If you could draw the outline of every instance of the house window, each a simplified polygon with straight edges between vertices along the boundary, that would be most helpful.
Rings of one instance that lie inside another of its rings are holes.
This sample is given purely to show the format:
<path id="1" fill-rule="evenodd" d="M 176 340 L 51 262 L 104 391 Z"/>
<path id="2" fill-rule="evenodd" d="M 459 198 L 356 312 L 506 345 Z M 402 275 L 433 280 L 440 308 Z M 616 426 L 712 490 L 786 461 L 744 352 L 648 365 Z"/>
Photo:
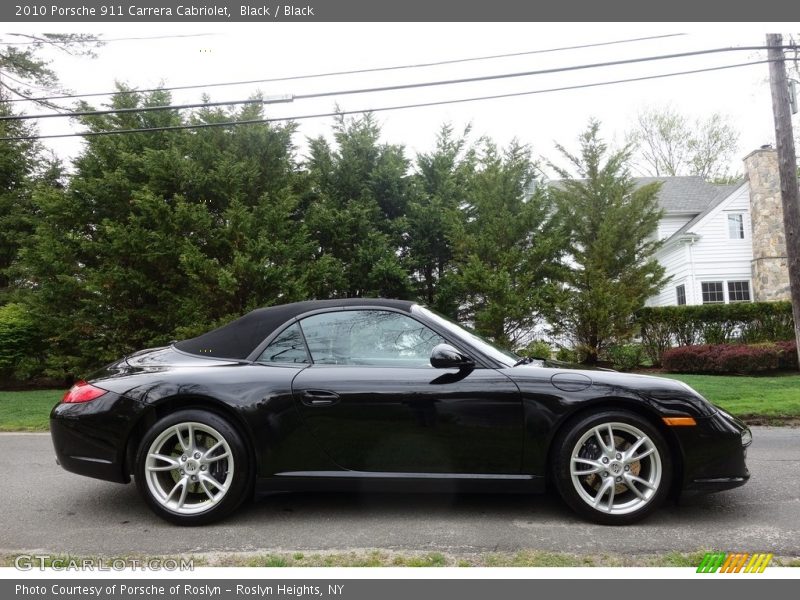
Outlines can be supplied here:
<path id="1" fill-rule="evenodd" d="M 723 282 L 702 282 L 701 284 L 702 300 L 703 304 L 718 303 L 724 303 L 725 301 L 723 287 Z"/>
<path id="2" fill-rule="evenodd" d="M 749 302 L 751 299 L 750 294 L 749 281 L 730 281 L 727 283 L 728 289 L 728 296 L 729 302 Z"/>
<path id="3" fill-rule="evenodd" d="M 728 227 L 729 239 L 744 239 L 745 236 L 744 231 L 744 220 L 742 214 L 728 214 Z"/>
<path id="4" fill-rule="evenodd" d="M 685 286 L 686 285 L 682 284 L 675 287 L 676 293 L 677 305 L 681 306 L 686 305 L 686 299 Z"/>

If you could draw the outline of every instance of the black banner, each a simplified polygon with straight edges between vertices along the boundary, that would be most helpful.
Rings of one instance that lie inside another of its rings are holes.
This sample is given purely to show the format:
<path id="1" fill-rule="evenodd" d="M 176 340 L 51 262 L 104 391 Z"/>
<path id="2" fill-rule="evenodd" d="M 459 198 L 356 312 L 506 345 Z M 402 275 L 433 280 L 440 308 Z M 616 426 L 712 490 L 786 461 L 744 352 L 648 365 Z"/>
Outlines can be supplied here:
<path id="1" fill-rule="evenodd" d="M 694 580 L 677 579 L 667 580 L 642 579 L 636 582 L 622 580 L 606 572 L 602 579 L 544 580 L 516 579 L 487 580 L 407 579 L 298 579 L 208 580 L 88 580 L 67 579 L 59 581 L 41 579 L 21 581 L 7 580 L 0 582 L 0 597 L 6 599 L 27 600 L 130 600 L 136 598 L 175 600 L 256 600 L 282 598 L 297 600 L 320 598 L 327 600 L 392 600 L 457 598 L 461 600 L 482 600 L 486 598 L 525 599 L 556 597 L 587 598 L 594 600 L 616 600 L 627 595 L 622 590 L 636 588 L 650 600 L 673 600 L 678 597 L 695 597 L 736 599 L 772 593 L 774 598 L 796 597 L 797 582 L 792 580 L 726 578 L 710 575 Z"/>
<path id="2" fill-rule="evenodd" d="M 800 20 L 800 2 L 781 0 L 763 0 L 757 2 L 710 0 L 674 0 L 667 2 L 640 0 L 562 0 L 558 2 L 547 0 L 408 0 L 398 1 L 360 0 L 304 0 L 286 3 L 275 0 L 264 2 L 244 0 L 45 0 L 21 1 L 0 4 L 0 19 L 6 22 L 283 22 L 291 21 L 348 22 L 496 22 L 513 21 L 536 22 L 625 22 L 648 21 L 691 22 L 755 22 Z"/>

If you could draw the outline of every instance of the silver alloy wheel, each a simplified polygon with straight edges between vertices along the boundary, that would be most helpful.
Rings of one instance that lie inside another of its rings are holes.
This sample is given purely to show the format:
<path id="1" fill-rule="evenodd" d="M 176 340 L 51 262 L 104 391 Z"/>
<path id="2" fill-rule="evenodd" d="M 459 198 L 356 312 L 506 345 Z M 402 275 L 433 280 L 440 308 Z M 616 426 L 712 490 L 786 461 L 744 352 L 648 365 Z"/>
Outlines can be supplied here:
<path id="1" fill-rule="evenodd" d="M 154 440 L 148 449 L 144 468 L 147 485 L 152 497 L 165 508 L 180 515 L 194 515 L 207 511 L 219 504 L 230 488 L 234 473 L 234 463 L 231 448 L 223 436 L 213 428 L 200 422 L 184 422 L 168 427 Z"/>
<path id="2" fill-rule="evenodd" d="M 578 441 L 572 451 L 570 461 L 570 473 L 572 482 L 581 499 L 594 509 L 605 513 L 618 515 L 629 514 L 641 509 L 652 500 L 658 490 L 662 476 L 662 463 L 658 449 L 653 441 L 641 430 L 630 424 L 618 422 L 611 422 L 598 425 L 588 430 Z"/>

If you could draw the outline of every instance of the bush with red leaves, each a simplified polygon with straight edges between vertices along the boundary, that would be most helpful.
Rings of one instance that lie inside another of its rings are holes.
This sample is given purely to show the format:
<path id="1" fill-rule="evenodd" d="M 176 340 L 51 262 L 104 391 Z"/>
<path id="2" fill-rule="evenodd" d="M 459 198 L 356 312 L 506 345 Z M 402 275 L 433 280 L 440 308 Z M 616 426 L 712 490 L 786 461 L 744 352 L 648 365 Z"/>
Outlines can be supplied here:
<path id="1" fill-rule="evenodd" d="M 798 369 L 796 346 L 795 342 L 771 343 L 747 345 L 741 344 L 695 345 L 678 347 L 668 350 L 663 354 L 662 363 L 667 371 L 681 373 L 724 373 L 751 374 L 783 369 Z"/>

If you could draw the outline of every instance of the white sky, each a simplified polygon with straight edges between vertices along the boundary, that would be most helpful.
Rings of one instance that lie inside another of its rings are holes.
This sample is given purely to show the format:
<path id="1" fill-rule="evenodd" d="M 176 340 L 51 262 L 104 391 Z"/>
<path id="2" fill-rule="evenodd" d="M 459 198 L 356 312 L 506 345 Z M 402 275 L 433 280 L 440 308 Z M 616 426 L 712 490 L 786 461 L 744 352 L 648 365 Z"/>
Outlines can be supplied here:
<path id="1" fill-rule="evenodd" d="M 800 34 L 799 23 L 761 24 L 696 24 L 398 23 L 276 23 L 230 24 L 225 23 L 77 24 L 14 25 L 15 30 L 95 33 L 108 38 L 117 37 L 209 33 L 202 37 L 111 42 L 99 49 L 96 60 L 53 53 L 53 67 L 66 87 L 75 92 L 112 91 L 115 79 L 140 88 L 245 80 L 416 63 L 542 49 L 672 33 L 689 33 L 680 37 L 611 46 L 425 68 L 254 85 L 219 87 L 206 90 L 214 101 L 244 99 L 259 88 L 267 95 L 294 94 L 532 70 L 726 46 L 763 45 L 765 31 Z M 472 122 L 474 136 L 485 134 L 504 145 L 514 137 L 532 146 L 535 154 L 555 158 L 554 140 L 570 147 L 592 116 L 602 121 L 604 137 L 621 141 L 636 112 L 646 105 L 670 104 L 682 112 L 702 117 L 716 111 L 730 115 L 741 133 L 739 157 L 774 139 L 767 64 L 735 69 L 625 84 L 454 105 L 378 113 L 385 141 L 405 145 L 410 153 L 432 150 L 440 124 L 450 122 L 458 129 Z M 278 117 L 330 111 L 335 103 L 347 110 L 549 88 L 752 61 L 765 57 L 765 53 L 743 51 L 598 69 L 424 89 L 344 96 L 267 106 L 268 115 Z M 301 121 L 296 142 L 303 155 L 305 137 L 330 133 L 331 119 Z M 80 152 L 80 137 L 46 141 L 57 154 L 68 159 Z M 78 127 L 64 119 L 44 119 L 39 124 L 41 134 L 77 131 Z M 199 102 L 203 89 L 174 91 L 174 103 Z M 90 101 L 99 106 L 104 99 L 94 97 Z M 741 173 L 739 160 L 731 168 Z"/>

